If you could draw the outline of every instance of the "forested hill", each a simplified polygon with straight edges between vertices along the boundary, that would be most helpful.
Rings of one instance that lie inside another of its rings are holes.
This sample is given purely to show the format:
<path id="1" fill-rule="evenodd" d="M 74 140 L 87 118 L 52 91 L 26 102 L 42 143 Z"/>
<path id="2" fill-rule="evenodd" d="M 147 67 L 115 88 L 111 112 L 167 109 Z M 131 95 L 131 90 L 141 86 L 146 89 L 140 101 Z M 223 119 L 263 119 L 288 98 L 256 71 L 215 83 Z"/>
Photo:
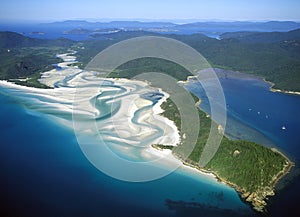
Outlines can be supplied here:
<path id="1" fill-rule="evenodd" d="M 5 79 L 30 78 L 27 82 L 30 86 L 43 87 L 35 80 L 40 77 L 40 72 L 46 71 L 51 69 L 53 64 L 57 63 L 60 59 L 56 58 L 56 53 L 65 52 L 75 43 L 68 39 L 63 38 L 54 40 L 46 40 L 30 38 L 13 32 L 0 32 L 0 79 Z"/>
<path id="2" fill-rule="evenodd" d="M 5 31 L 6 32 L 0 32 L 0 48 L 6 48 L 10 49 L 13 48 L 34 47 L 40 46 L 44 47 L 55 46 L 63 46 L 63 47 L 67 46 L 71 46 L 74 42 L 68 39 L 62 38 L 61 38 L 53 40 L 41 39 L 32 38 L 24 36 L 18 33 Z"/>
<path id="3" fill-rule="evenodd" d="M 296 29 L 288 32 L 237 32 L 225 33 L 221 35 L 222 40 L 223 39 L 234 38 L 239 40 L 240 41 L 250 43 L 273 43 L 286 41 L 295 40 L 300 40 L 300 29 Z"/>
<path id="4" fill-rule="evenodd" d="M 178 28 L 186 28 L 199 29 L 199 31 L 203 30 L 204 29 L 209 30 L 207 29 L 213 30 L 217 32 L 224 32 L 222 33 L 228 32 L 247 31 L 251 31 L 251 32 L 255 31 L 264 32 L 271 32 L 275 31 L 284 32 L 300 28 L 300 23 L 295 22 L 291 21 L 276 21 L 260 22 L 238 21 L 228 22 L 216 21 L 213 21 L 209 22 L 200 22 L 184 24 L 176 26 Z"/>
<path id="5" fill-rule="evenodd" d="M 270 42 L 252 43 L 245 42 L 236 38 L 225 38 L 221 40 L 214 39 L 201 34 L 183 35 L 171 34 L 162 36 L 170 37 L 181 41 L 191 46 L 201 53 L 211 64 L 214 67 L 229 69 L 257 75 L 265 78 L 269 81 L 275 83 L 275 87 L 283 90 L 300 91 L 300 37 L 298 37 L 299 30 L 288 32 L 262 33 Z M 103 41 L 91 41 L 85 43 L 87 49 L 78 51 L 79 60 L 83 62 L 89 62 L 89 54 L 95 55 L 102 49 L 115 41 L 123 40 L 127 38 L 136 37 L 144 35 L 154 35 L 154 33 L 144 32 L 119 32 L 117 33 L 105 35 L 106 39 L 110 39 Z M 287 34 L 290 39 L 276 42 L 271 42 L 273 35 L 274 34 L 278 35 L 277 38 L 287 38 Z M 132 66 L 132 69 L 136 71 L 137 67 Z"/>
<path id="6" fill-rule="evenodd" d="M 286 33 L 275 33 L 281 36 L 283 39 L 287 34 L 296 36 L 289 40 L 285 40 L 277 42 L 248 43 L 235 38 L 229 38 L 218 40 L 210 38 L 206 38 L 202 35 L 193 35 L 185 36 L 181 35 L 171 36 L 190 45 L 200 52 L 211 63 L 213 67 L 218 67 L 249 73 L 261 76 L 274 83 L 276 88 L 284 90 L 296 91 L 300 91 L 300 37 L 298 37 L 299 30 Z M 265 33 L 265 35 L 272 37 L 272 33 Z"/>
<path id="7" fill-rule="evenodd" d="M 0 32 L 0 79 L 6 79 L 20 77 L 38 73 L 47 69 L 47 66 L 58 61 L 55 57 L 55 53 L 63 52 L 70 48 L 78 50 L 77 56 L 83 67 L 97 54 L 102 50 L 115 43 L 129 38 L 147 35 L 153 35 L 173 38 L 181 41 L 191 46 L 197 50 L 210 62 L 213 67 L 223 68 L 259 75 L 276 84 L 275 87 L 283 90 L 300 91 L 300 39 L 299 35 L 300 29 L 287 32 L 259 33 L 231 33 L 225 34 L 226 37 L 220 40 L 214 39 L 201 34 L 184 35 L 166 34 L 161 35 L 157 33 L 141 31 L 121 31 L 117 33 L 97 35 L 91 40 L 76 42 L 67 39 L 45 40 L 29 38 L 19 34 L 10 32 Z M 155 62 L 156 65 L 161 63 Z"/>

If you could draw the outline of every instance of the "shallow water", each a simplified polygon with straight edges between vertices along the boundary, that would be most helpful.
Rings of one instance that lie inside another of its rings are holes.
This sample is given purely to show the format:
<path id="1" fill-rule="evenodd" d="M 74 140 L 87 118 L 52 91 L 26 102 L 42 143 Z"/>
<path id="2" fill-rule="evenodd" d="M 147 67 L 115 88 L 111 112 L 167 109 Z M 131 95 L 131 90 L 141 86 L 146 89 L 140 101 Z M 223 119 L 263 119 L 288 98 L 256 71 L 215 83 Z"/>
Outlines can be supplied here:
<path id="1" fill-rule="evenodd" d="M 73 131 L 60 125 L 39 112 L 32 110 L 28 111 L 10 97 L 0 94 L 1 107 L 0 111 L 1 121 L 0 125 L 1 133 L 0 168 L 2 172 L 1 185 L 1 201 L 4 201 L 5 212 L 15 215 L 22 216 L 105 216 L 109 215 L 118 216 L 170 216 L 175 215 L 175 210 L 169 210 L 165 203 L 166 198 L 175 201 L 195 202 L 208 205 L 200 210 L 206 210 L 208 206 L 237 210 L 241 213 L 251 213 L 250 208 L 241 201 L 235 191 L 231 188 L 214 180 L 213 178 L 184 169 L 179 169 L 169 175 L 158 180 L 142 183 L 134 183 L 119 181 L 104 174 L 95 168 L 85 157 L 80 149 Z"/>

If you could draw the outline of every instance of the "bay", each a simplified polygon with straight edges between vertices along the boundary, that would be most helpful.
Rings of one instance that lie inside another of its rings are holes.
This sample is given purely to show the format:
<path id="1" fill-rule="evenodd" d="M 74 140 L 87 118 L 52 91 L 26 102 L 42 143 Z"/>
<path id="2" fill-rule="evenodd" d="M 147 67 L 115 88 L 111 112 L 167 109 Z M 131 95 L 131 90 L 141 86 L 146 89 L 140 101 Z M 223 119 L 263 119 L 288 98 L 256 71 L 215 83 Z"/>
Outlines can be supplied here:
<path id="1" fill-rule="evenodd" d="M 215 71 L 221 83 L 226 101 L 227 107 L 227 124 L 225 130 L 225 134 L 232 139 L 239 139 L 253 141 L 271 148 L 273 147 L 281 151 L 295 163 L 295 166 L 287 177 L 280 181 L 276 190 L 276 195 L 269 200 L 269 215 L 274 216 L 282 216 L 293 212 L 298 213 L 297 204 L 299 200 L 300 190 L 299 173 L 300 151 L 300 117 L 299 113 L 300 105 L 300 96 L 295 94 L 288 94 L 270 91 L 271 84 L 266 82 L 260 78 L 242 73 L 219 69 Z M 201 84 L 192 79 L 186 86 L 187 89 L 203 100 L 199 107 L 206 112 L 210 114 L 210 106 L 209 101 Z"/>

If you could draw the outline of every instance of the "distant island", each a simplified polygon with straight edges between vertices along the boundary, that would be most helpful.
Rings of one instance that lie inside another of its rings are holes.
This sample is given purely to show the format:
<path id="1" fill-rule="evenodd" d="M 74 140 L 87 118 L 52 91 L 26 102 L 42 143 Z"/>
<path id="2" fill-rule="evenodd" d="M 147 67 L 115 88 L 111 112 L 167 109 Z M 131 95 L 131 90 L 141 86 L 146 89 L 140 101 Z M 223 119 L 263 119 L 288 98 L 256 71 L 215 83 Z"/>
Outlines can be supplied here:
<path id="1" fill-rule="evenodd" d="M 76 29 L 67 30 L 63 31 L 63 34 L 88 34 L 92 32 L 91 30 L 80 28 L 74 28 Z"/>
<path id="2" fill-rule="evenodd" d="M 34 31 L 29 33 L 31 35 L 45 35 L 45 32 L 38 31 Z"/>

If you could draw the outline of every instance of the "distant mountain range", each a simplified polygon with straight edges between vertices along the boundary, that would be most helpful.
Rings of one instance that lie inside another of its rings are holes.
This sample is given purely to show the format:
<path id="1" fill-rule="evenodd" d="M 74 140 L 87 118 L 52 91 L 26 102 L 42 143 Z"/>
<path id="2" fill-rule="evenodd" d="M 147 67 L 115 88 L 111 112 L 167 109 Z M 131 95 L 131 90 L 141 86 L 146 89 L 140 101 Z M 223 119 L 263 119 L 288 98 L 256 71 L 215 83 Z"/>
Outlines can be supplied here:
<path id="1" fill-rule="evenodd" d="M 218 31 L 222 32 L 226 32 L 243 31 L 262 31 L 266 32 L 275 31 L 289 31 L 295 29 L 300 28 L 300 23 L 295 22 L 291 21 L 280 21 L 258 22 L 246 22 L 237 21 L 233 22 L 199 22 L 180 25 L 176 26 L 178 28 L 189 28 L 200 29 L 204 29 L 208 30 L 209 29 Z"/>
<path id="2" fill-rule="evenodd" d="M 59 27 L 59 28 L 63 27 L 68 28 L 85 28 L 89 29 L 100 28 L 161 28 L 172 27 L 176 26 L 176 24 L 167 22 L 150 22 L 130 21 L 121 21 L 101 22 L 92 22 L 77 20 L 67 20 L 67 21 L 48 23 L 39 24 L 42 26 Z"/>
<path id="3" fill-rule="evenodd" d="M 180 25 L 169 22 L 150 22 L 128 21 L 97 22 L 91 22 L 75 20 L 76 21 L 67 21 L 44 24 L 40 24 L 40 26 L 46 29 L 48 28 L 61 29 L 61 32 L 66 36 L 60 36 L 76 40 L 76 38 L 71 38 L 77 35 L 86 35 L 86 37 L 93 38 L 103 34 L 113 33 L 121 31 L 143 31 L 167 34 L 190 34 L 201 33 L 207 36 L 215 38 L 237 38 L 246 42 L 254 41 L 260 41 L 264 42 L 268 41 L 273 42 L 280 41 L 282 37 L 290 38 L 295 33 L 290 33 L 289 36 L 276 36 L 276 33 L 272 36 L 269 35 L 265 37 L 262 35 L 252 36 L 248 39 L 246 36 L 253 32 L 256 33 L 260 32 L 269 33 L 267 32 L 286 32 L 300 28 L 300 23 L 289 21 L 252 22 L 200 22 L 184 24 Z M 239 34 L 229 34 L 232 32 L 239 32 Z"/>
<path id="4" fill-rule="evenodd" d="M 95 34 L 111 33 L 121 31 L 145 31 L 166 34 L 188 35 L 190 34 L 201 33 L 214 38 L 220 38 L 220 35 L 230 32 L 286 32 L 300 28 L 300 23 L 289 21 L 252 22 L 242 22 L 238 21 L 234 22 L 199 22 L 184 24 L 177 24 L 169 22 L 151 22 L 129 21 L 94 22 L 90 22 L 83 20 L 66 20 L 68 21 L 36 24 L 17 24 L 13 25 L 5 24 L 0 24 L 0 31 L 11 31 L 20 33 L 26 36 L 45 39 L 54 39 L 62 37 L 68 38 L 74 40 L 85 40 L 89 38 L 93 38 Z M 222 37 L 228 37 L 223 35 Z"/>
<path id="5" fill-rule="evenodd" d="M 101 22 L 92 22 L 76 20 L 70 20 L 66 21 L 40 24 L 42 26 L 62 28 L 84 28 L 88 29 L 103 28 L 136 28 L 134 29 L 143 28 L 168 28 L 180 30 L 185 29 L 196 29 L 200 31 L 203 30 L 208 30 L 222 32 L 245 31 L 262 31 L 266 32 L 275 31 L 288 31 L 300 28 L 300 23 L 295 22 L 291 21 L 280 21 L 258 22 L 242 22 L 238 21 L 232 22 L 200 22 L 184 24 L 176 24 L 169 22 L 150 22 L 128 21 L 123 21 Z"/>

